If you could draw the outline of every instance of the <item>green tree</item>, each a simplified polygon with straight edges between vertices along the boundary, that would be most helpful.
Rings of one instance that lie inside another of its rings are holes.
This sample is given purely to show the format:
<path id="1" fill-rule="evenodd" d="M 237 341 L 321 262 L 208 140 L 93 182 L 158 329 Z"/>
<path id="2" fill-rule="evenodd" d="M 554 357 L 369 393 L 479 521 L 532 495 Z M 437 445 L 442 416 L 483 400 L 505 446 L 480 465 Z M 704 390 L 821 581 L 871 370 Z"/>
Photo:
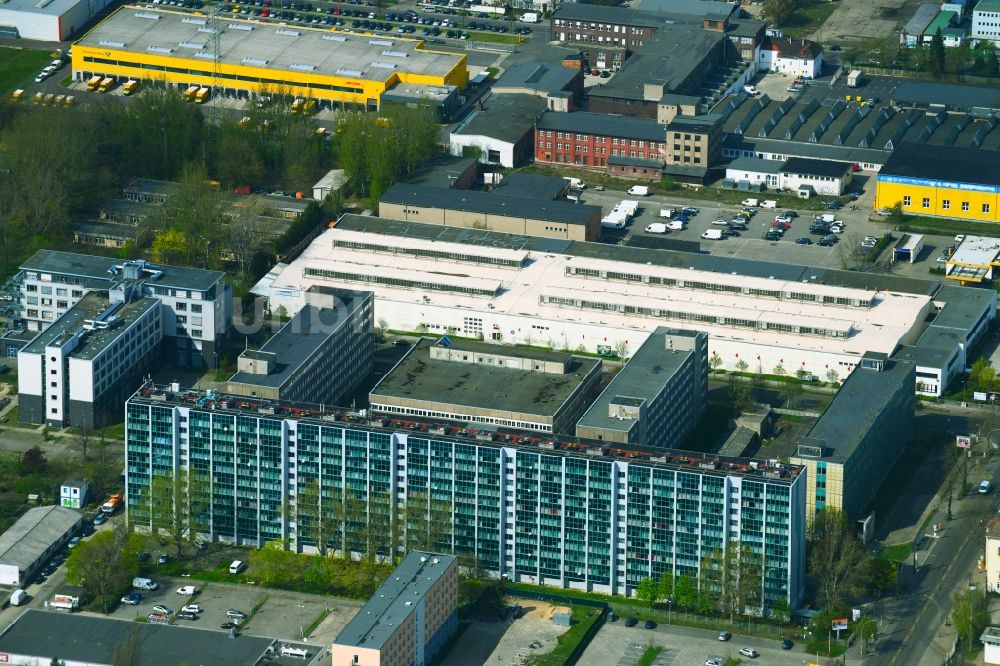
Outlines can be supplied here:
<path id="1" fill-rule="evenodd" d="M 667 600 L 673 603 L 674 601 L 674 596 L 675 578 L 671 572 L 667 571 L 662 573 L 657 584 L 657 598 Z"/>
<path id="2" fill-rule="evenodd" d="M 892 588 L 896 583 L 898 575 L 898 564 L 884 558 L 872 557 L 868 559 L 867 567 L 866 582 L 869 589 L 884 592 Z"/>
<path id="3" fill-rule="evenodd" d="M 845 513 L 836 509 L 828 508 L 816 513 L 809 534 L 809 573 L 817 581 L 817 601 L 824 608 L 837 609 L 864 591 L 867 554 Z"/>
<path id="4" fill-rule="evenodd" d="M 750 365 L 743 359 L 741 358 L 737 360 L 735 366 L 736 370 L 741 373 L 746 372 Z"/>
<path id="5" fill-rule="evenodd" d="M 747 382 L 731 377 L 729 383 L 728 390 L 729 396 L 734 408 L 739 415 L 747 412 L 752 409 L 755 403 L 751 384 Z"/>
<path id="6" fill-rule="evenodd" d="M 636 588 L 636 596 L 647 603 L 651 607 L 653 603 L 658 598 L 658 587 L 656 582 L 652 578 L 646 577 L 639 582 Z"/>
<path id="7" fill-rule="evenodd" d="M 776 27 L 782 27 L 788 24 L 795 14 L 797 7 L 797 3 L 793 0 L 766 0 L 763 9 L 763 15 L 767 19 Z"/>
<path id="8" fill-rule="evenodd" d="M 255 575 L 261 580 L 270 583 L 285 583 L 297 578 L 300 572 L 299 561 L 299 556 L 287 548 L 287 541 L 281 540 L 275 540 L 265 543 L 264 547 L 251 551 L 249 557 L 249 561 L 254 570 Z"/>
<path id="9" fill-rule="evenodd" d="M 969 376 L 969 381 L 975 391 L 988 391 L 993 389 L 996 383 L 996 371 L 992 366 L 991 361 L 984 357 L 981 357 L 973 363 Z"/>
<path id="10" fill-rule="evenodd" d="M 930 45 L 928 56 L 928 71 L 935 76 L 939 76 L 944 73 L 946 57 L 945 48 L 941 28 L 938 28 L 932 38 Z"/>
<path id="11" fill-rule="evenodd" d="M 985 592 L 967 589 L 959 592 L 954 595 L 951 615 L 952 621 L 959 636 L 965 643 L 965 651 L 967 655 L 972 653 L 973 646 L 990 622 L 990 616 L 988 608 L 988 600 Z"/>
<path id="12" fill-rule="evenodd" d="M 216 146 L 215 173 L 220 181 L 229 188 L 246 185 L 253 187 L 263 183 L 265 175 L 265 165 L 253 130 L 246 130 L 233 124 L 225 124 L 220 130 Z"/>
<path id="13" fill-rule="evenodd" d="M 142 549 L 142 540 L 140 536 L 127 530 L 121 525 L 114 529 L 99 532 L 89 539 L 83 541 L 71 550 L 66 562 L 66 580 L 74 585 L 81 586 L 89 596 L 95 598 L 106 614 L 112 606 L 118 595 L 128 589 L 131 580 L 140 571 L 137 556 Z"/>
<path id="14" fill-rule="evenodd" d="M 714 370 L 720 368 L 723 364 L 723 359 L 717 353 L 713 352 L 709 359 L 709 364 L 710 368 Z"/>
<path id="15" fill-rule="evenodd" d="M 152 260 L 158 263 L 173 264 L 178 264 L 182 263 L 187 252 L 188 241 L 184 234 L 178 230 L 171 228 L 157 234 L 153 241 L 151 251 L 151 256 Z"/>
<path id="16" fill-rule="evenodd" d="M 697 582 L 693 575 L 688 572 L 683 572 L 676 580 L 674 590 L 675 603 L 678 608 L 684 610 L 695 610 L 698 600 L 698 587 Z"/>
<path id="17" fill-rule="evenodd" d="M 194 533 L 191 529 L 190 519 L 189 493 L 186 470 L 179 470 L 173 473 L 158 474 L 151 479 L 150 486 L 151 512 L 151 524 L 155 534 L 163 535 L 174 545 L 178 556 L 182 553 L 183 544 L 194 540 Z"/>

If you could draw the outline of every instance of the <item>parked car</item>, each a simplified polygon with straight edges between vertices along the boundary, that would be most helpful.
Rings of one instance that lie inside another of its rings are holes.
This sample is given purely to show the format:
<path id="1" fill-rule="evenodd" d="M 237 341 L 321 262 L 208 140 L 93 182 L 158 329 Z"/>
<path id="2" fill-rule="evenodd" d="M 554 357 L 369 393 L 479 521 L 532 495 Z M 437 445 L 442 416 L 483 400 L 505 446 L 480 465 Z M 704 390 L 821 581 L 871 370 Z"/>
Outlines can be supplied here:
<path id="1" fill-rule="evenodd" d="M 728 641 L 732 638 L 732 634 L 727 631 L 721 631 L 718 635 L 718 640 L 723 642 Z"/>
<path id="2" fill-rule="evenodd" d="M 191 612 L 186 612 L 182 611 L 177 614 L 178 619 L 193 621 L 199 618 L 198 614 Z"/>
<path id="3" fill-rule="evenodd" d="M 648 630 L 652 629 L 656 629 L 657 623 L 651 620 L 647 620 L 644 625 L 644 628 Z"/>
<path id="4" fill-rule="evenodd" d="M 201 607 L 197 604 L 189 604 L 184 606 L 183 606 L 180 612 L 185 613 L 189 613 L 200 614 L 202 611 Z"/>
<path id="5" fill-rule="evenodd" d="M 781 642 L 780 646 L 782 650 L 791 650 L 795 644 L 789 639 L 785 639 Z"/>
<path id="6" fill-rule="evenodd" d="M 797 244 L 804 245 L 810 245 L 812 244 L 812 240 L 810 238 L 806 237 L 800 237 L 795 240 L 796 245 Z"/>
<path id="7" fill-rule="evenodd" d="M 234 629 L 238 626 L 236 622 L 235 622 L 229 621 L 231 622 L 226 622 L 220 625 L 221 630 L 222 629 Z"/>
<path id="8" fill-rule="evenodd" d="M 148 552 L 139 552 L 136 557 L 138 562 L 142 563 L 143 562 L 147 562 L 151 557 Z"/>
<path id="9" fill-rule="evenodd" d="M 160 564 L 164 564 L 168 563 L 170 558 L 169 555 L 165 554 L 166 553 L 161 553 L 158 558 L 158 563 Z"/>
<path id="10" fill-rule="evenodd" d="M 189 586 L 183 586 L 177 589 L 176 592 L 178 595 L 191 596 L 195 594 L 196 590 L 196 586 L 187 585 Z"/>
<path id="11" fill-rule="evenodd" d="M 136 605 L 140 603 L 143 597 L 137 592 L 132 592 L 127 594 L 120 599 L 121 603 L 125 605 Z"/>
<path id="12" fill-rule="evenodd" d="M 755 658 L 759 656 L 759 652 L 752 648 L 748 647 L 742 647 L 738 650 L 739 655 L 748 657 Z"/>
<path id="13" fill-rule="evenodd" d="M 241 620 L 246 618 L 246 614 L 238 610 L 234 609 L 230 609 L 226 613 L 227 617 Z"/>
<path id="14" fill-rule="evenodd" d="M 73 548 L 80 542 L 81 538 L 81 537 L 77 536 L 73 536 L 70 540 L 67 545 L 67 547 L 72 549 Z"/>
<path id="15" fill-rule="evenodd" d="M 638 621 L 635 617 L 630 617 L 625 620 L 624 625 L 627 627 L 633 627 L 637 625 Z"/>
<path id="16" fill-rule="evenodd" d="M 173 611 L 167 607 L 162 605 L 154 605 L 152 609 L 153 613 L 156 613 L 165 615 L 169 615 L 173 613 Z"/>

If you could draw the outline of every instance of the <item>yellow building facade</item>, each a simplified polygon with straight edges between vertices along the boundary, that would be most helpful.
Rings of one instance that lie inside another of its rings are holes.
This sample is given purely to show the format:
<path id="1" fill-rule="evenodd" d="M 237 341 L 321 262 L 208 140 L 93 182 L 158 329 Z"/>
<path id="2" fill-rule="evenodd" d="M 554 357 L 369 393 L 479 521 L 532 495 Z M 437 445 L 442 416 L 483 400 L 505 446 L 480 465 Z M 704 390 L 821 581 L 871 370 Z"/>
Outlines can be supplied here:
<path id="1" fill-rule="evenodd" d="M 410 40 L 290 26 L 224 17 L 211 26 L 207 17 L 172 12 L 141 10 L 126 5 L 91 30 L 72 47 L 73 78 L 83 81 L 97 74 L 122 80 L 133 79 L 163 81 L 182 89 L 192 85 L 212 87 L 217 94 L 230 91 L 275 94 L 378 108 L 383 94 L 399 84 L 463 89 L 469 80 L 465 54 L 427 51 L 422 40 Z M 218 57 L 212 50 L 217 39 Z M 220 30 L 217 38 L 211 31 Z"/>
<path id="2" fill-rule="evenodd" d="M 899 203 L 904 214 L 935 216 L 975 221 L 1000 222 L 1000 171 L 996 166 L 994 151 L 951 146 L 902 143 L 893 153 L 876 177 L 875 208 L 891 208 Z"/>

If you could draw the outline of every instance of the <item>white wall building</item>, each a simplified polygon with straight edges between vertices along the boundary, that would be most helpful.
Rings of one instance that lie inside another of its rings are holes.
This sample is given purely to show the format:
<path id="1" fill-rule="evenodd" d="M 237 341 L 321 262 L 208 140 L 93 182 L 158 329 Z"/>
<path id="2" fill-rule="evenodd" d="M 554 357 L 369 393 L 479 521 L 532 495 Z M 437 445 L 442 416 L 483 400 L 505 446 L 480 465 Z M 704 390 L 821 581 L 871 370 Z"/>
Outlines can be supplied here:
<path id="1" fill-rule="evenodd" d="M 350 219 L 319 236 L 301 256 L 254 291 L 270 298 L 272 308 L 283 305 L 292 314 L 304 304 L 304 291 L 315 284 L 371 289 L 376 295 L 375 317 L 394 329 L 466 336 L 507 343 L 521 343 L 596 352 L 599 346 L 622 344 L 635 351 L 658 325 L 680 326 L 709 333 L 709 356 L 714 368 L 772 371 L 779 366 L 790 374 L 802 369 L 822 377 L 832 370 L 843 379 L 868 351 L 892 354 L 899 344 L 913 344 L 924 329 L 924 321 L 932 306 L 928 295 L 823 284 L 800 276 L 819 270 L 797 267 L 787 280 L 692 268 L 683 254 L 676 265 L 654 265 L 627 260 L 630 251 L 594 245 L 607 258 L 508 248 L 484 238 L 483 245 L 419 238 L 419 225 L 411 225 L 406 237 L 352 230 Z M 759 269 L 781 275 L 782 266 L 760 263 Z M 378 222 L 364 217 L 366 228 L 376 229 Z"/>
<path id="2" fill-rule="evenodd" d="M 852 180 L 852 164 L 841 162 L 793 157 L 782 160 L 774 160 L 744 157 L 737 157 L 726 168 L 726 179 L 738 183 L 746 183 L 763 186 L 771 190 L 797 193 L 801 190 L 811 194 L 830 196 L 840 196 L 846 191 Z"/>
<path id="3" fill-rule="evenodd" d="M 8 0 L 0 5 L 0 37 L 17 38 L 53 42 L 66 40 L 84 28 L 91 19 L 111 4 L 110 0 L 53 0 L 49 2 L 39 2 L 35 0 Z"/>
<path id="4" fill-rule="evenodd" d="M 77 479 L 68 479 L 60 485 L 60 506 L 67 508 L 77 509 L 81 509 L 86 502 L 89 491 L 89 485 L 85 480 Z"/>
<path id="5" fill-rule="evenodd" d="M 972 18 L 970 36 L 970 41 L 984 40 L 991 41 L 1000 46 L 1000 0 L 981 0 L 972 11 Z"/>
<path id="6" fill-rule="evenodd" d="M 758 56 L 758 70 L 769 70 L 792 76 L 811 79 L 819 77 L 822 73 L 823 61 L 822 47 L 815 42 L 804 39 L 792 39 L 780 37 L 769 37 L 761 47 Z"/>

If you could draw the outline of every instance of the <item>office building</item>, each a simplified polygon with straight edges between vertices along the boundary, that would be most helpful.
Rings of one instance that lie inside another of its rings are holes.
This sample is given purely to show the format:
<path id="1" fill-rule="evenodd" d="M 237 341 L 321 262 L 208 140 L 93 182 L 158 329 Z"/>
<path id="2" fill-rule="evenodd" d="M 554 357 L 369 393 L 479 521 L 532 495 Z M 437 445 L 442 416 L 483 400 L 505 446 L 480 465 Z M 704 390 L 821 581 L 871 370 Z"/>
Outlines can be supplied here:
<path id="1" fill-rule="evenodd" d="M 7 655 L 8 663 L 17 665 L 61 663 L 66 665 L 111 666 L 120 662 L 116 653 L 134 631 L 138 634 L 139 662 L 145 666 L 172 666 L 178 664 L 203 664 L 209 661 L 214 666 L 260 666 L 277 663 L 273 660 L 280 650 L 273 639 L 246 635 L 229 638 L 219 632 L 166 624 L 158 624 L 84 614 L 56 613 L 39 609 L 28 609 L 11 623 L 0 638 L 0 653 Z M 321 650 L 313 645 L 308 656 L 315 657 Z"/>
<path id="2" fill-rule="evenodd" d="M 389 218 L 440 225 L 562 239 L 595 241 L 600 239 L 602 211 L 600 207 L 555 200 L 542 201 L 494 192 L 437 188 L 407 183 L 396 183 L 379 200 L 379 215 Z"/>
<path id="3" fill-rule="evenodd" d="M 308 305 L 303 308 L 258 350 L 246 350 L 240 354 L 237 363 L 238 371 L 228 381 L 227 390 L 231 393 L 248 396 L 301 402 L 345 404 L 342 400 L 371 372 L 373 352 L 373 305 L 371 292 L 352 291 L 325 287 L 313 287 L 307 294 Z"/>
<path id="4" fill-rule="evenodd" d="M 458 562 L 454 556 L 411 550 L 368 601 L 338 635 L 331 648 L 332 664 L 348 666 L 429 666 L 457 629 L 458 584 Z"/>
<path id="5" fill-rule="evenodd" d="M 807 519 L 811 521 L 816 512 L 828 508 L 841 510 L 854 520 L 863 518 L 882 482 L 906 448 L 914 426 L 915 394 L 915 367 L 910 361 L 890 360 L 883 354 L 867 354 L 856 369 L 849 375 L 825 412 L 798 445 L 796 454 L 790 458 L 791 463 L 807 467 Z"/>
<path id="6" fill-rule="evenodd" d="M 766 188 L 775 191 L 785 191 L 806 198 L 816 195 L 837 196 L 843 195 L 852 181 L 853 171 L 851 164 L 833 161 L 794 157 L 784 160 L 737 157 L 726 166 L 726 179 L 731 186 Z"/>
<path id="7" fill-rule="evenodd" d="M 175 266 L 154 265 L 142 260 L 123 260 L 107 257 L 41 249 L 24 263 L 15 279 L 20 295 L 20 319 L 18 324 L 28 335 L 43 331 L 55 323 L 89 293 L 95 290 L 107 291 L 130 284 L 130 293 L 156 299 L 160 303 L 164 343 L 163 358 L 179 365 L 197 367 L 216 367 L 221 347 L 225 345 L 231 328 L 232 310 L 231 288 L 225 284 L 223 272 Z M 22 345 L 4 336 L 5 349 L 7 356 L 14 356 Z"/>
<path id="8" fill-rule="evenodd" d="M 163 353 L 163 307 L 157 299 L 124 293 L 129 287 L 124 290 L 90 291 L 50 326 L 40 332 L 17 353 L 19 414 L 22 422 L 44 424 L 57 428 L 68 427 L 95 428 L 120 421 L 120 407 L 147 373 L 157 366 Z"/>
<path id="9" fill-rule="evenodd" d="M 876 179 L 875 207 L 891 208 L 899 203 L 904 214 L 934 216 L 989 222 L 1000 221 L 1000 180 L 992 151 L 945 145 L 926 146 L 915 143 L 901 143 L 893 152 L 880 171 Z"/>
<path id="10" fill-rule="evenodd" d="M 499 95 L 495 93 L 483 99 L 467 117 L 455 125 L 450 134 L 449 149 L 453 155 L 460 156 L 471 150 L 478 151 L 480 161 L 489 164 L 497 164 L 509 168 L 517 168 L 529 162 L 534 152 L 534 125 L 546 107 L 546 102 L 533 96 L 524 94 L 511 94 Z"/>
<path id="11" fill-rule="evenodd" d="M 487 341 L 599 353 L 601 347 L 637 349 L 658 326 L 684 327 L 709 333 L 709 356 L 719 368 L 769 372 L 780 365 L 789 375 L 800 369 L 824 378 L 832 370 L 844 378 L 868 350 L 892 354 L 900 344 L 913 344 L 924 330 L 938 284 L 928 281 L 685 253 L 512 235 L 347 215 L 319 237 L 295 260 L 253 290 L 293 314 L 303 306 L 305 289 L 316 284 L 373 290 L 375 294 L 375 317 L 392 329 L 475 338 L 481 333 Z"/>
<path id="12" fill-rule="evenodd" d="M 9 0 L 0 5 L 0 37 L 10 39 L 18 38 L 46 42 L 61 42 L 69 39 L 82 29 L 95 17 L 112 4 L 109 0 L 57 0 L 53 2 L 38 2 L 34 0 Z"/>
<path id="13" fill-rule="evenodd" d="M 972 19 L 969 39 L 976 41 L 980 40 L 991 41 L 996 45 L 1000 45 L 1000 3 L 996 0 L 981 0 L 975 6 L 972 12 Z"/>
<path id="14" fill-rule="evenodd" d="M 482 343 L 443 336 L 437 340 L 422 338 L 372 390 L 368 400 L 373 410 L 386 413 L 487 424 L 561 434 L 571 434 L 575 423 L 587 408 L 600 383 L 602 364 L 600 360 L 553 351 Z"/>
<path id="15" fill-rule="evenodd" d="M 212 87 L 216 94 L 229 93 L 246 97 L 252 94 L 275 93 L 313 99 L 325 106 L 337 104 L 378 110 L 384 94 L 414 86 L 422 88 L 432 104 L 450 109 L 469 80 L 465 54 L 426 50 L 423 41 L 403 39 L 393 36 L 378 37 L 306 27 L 290 27 L 232 17 L 221 20 L 220 53 L 214 54 L 206 17 L 145 7 L 141 10 L 127 5 L 111 15 L 74 44 L 72 60 L 74 78 L 81 82 L 97 74 L 119 80 L 136 79 L 160 80 L 182 89 L 192 85 Z"/>
<path id="16" fill-rule="evenodd" d="M 703 180 L 710 169 L 720 163 L 722 150 L 722 117 L 715 114 L 694 117 L 675 116 L 667 125 L 664 173 L 682 180 Z"/>
<path id="17" fill-rule="evenodd" d="M 708 336 L 704 333 L 658 327 L 645 341 L 576 424 L 576 435 L 583 438 L 654 447 L 676 448 L 701 418 L 707 398 L 708 362 Z"/>
<path id="18" fill-rule="evenodd" d="M 81 512 L 59 506 L 41 506 L 31 508 L 0 536 L 0 584 L 14 588 L 26 587 L 37 571 L 80 530 L 83 520 Z"/>
<path id="19" fill-rule="evenodd" d="M 150 480 L 175 469 L 188 470 L 192 503 L 200 506 L 198 532 L 203 538 L 257 546 L 284 539 L 293 550 L 316 551 L 319 541 L 332 551 L 397 552 L 406 544 L 427 543 L 430 550 L 473 558 L 482 570 L 518 581 L 632 596 L 641 580 L 668 572 L 697 574 L 705 555 L 730 545 L 748 548 L 761 557 L 762 590 L 767 607 L 781 600 L 796 608 L 804 588 L 805 476 L 799 466 L 609 444 L 481 424 L 428 420 L 417 416 L 363 413 L 146 385 L 127 402 L 127 502 L 130 524 L 148 529 Z"/>

